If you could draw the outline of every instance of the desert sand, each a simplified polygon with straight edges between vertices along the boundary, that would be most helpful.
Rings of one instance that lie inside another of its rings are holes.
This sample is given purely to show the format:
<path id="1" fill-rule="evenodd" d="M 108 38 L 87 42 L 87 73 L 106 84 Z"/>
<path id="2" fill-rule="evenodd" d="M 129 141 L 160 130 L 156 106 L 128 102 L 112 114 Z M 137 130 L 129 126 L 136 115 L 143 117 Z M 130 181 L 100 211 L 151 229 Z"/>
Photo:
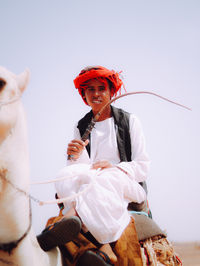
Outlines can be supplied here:
<path id="1" fill-rule="evenodd" d="M 187 242 L 185 243 L 173 243 L 173 247 L 174 247 L 176 253 L 183 263 L 183 266 L 200 266 L 200 242 Z"/>

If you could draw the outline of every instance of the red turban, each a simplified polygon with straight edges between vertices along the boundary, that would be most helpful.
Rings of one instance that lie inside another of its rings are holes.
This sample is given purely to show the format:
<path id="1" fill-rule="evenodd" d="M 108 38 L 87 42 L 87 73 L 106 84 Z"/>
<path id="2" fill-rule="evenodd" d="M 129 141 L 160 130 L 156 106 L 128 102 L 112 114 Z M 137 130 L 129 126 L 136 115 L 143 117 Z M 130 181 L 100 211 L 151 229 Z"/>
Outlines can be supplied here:
<path id="1" fill-rule="evenodd" d="M 97 66 L 93 67 L 87 69 L 89 70 L 82 70 L 78 76 L 74 79 L 74 84 L 76 89 L 77 88 L 85 103 L 87 104 L 87 103 L 84 97 L 83 99 L 84 91 L 87 87 L 85 83 L 86 82 L 92 79 L 98 79 L 104 83 L 106 82 L 106 79 L 110 81 L 112 84 L 111 92 L 111 96 L 116 96 L 118 91 L 121 93 L 121 87 L 123 84 L 123 83 L 119 76 L 119 73 L 114 71 L 115 70 L 108 70 L 107 68 L 100 66 Z"/>

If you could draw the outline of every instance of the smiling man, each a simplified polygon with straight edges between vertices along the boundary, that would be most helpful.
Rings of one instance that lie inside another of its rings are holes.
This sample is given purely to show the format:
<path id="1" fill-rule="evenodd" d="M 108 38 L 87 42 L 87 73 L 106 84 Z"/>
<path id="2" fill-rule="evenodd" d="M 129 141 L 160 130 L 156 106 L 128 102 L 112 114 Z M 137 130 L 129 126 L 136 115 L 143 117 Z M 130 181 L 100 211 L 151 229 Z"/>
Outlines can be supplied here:
<path id="1" fill-rule="evenodd" d="M 132 202 L 140 204 L 146 200 L 146 193 L 141 185 L 146 179 L 149 166 L 149 159 L 145 147 L 145 142 L 144 137 L 140 123 L 137 117 L 113 106 L 109 105 L 104 109 L 94 127 L 87 141 L 83 142 L 81 138 L 92 118 L 115 96 L 120 92 L 123 85 L 119 73 L 101 66 L 87 67 L 83 69 L 74 81 L 75 86 L 78 90 L 84 102 L 91 107 L 91 111 L 84 116 L 78 123 L 75 128 L 74 139 L 68 144 L 67 153 L 73 160 L 68 161 L 69 168 L 65 170 L 61 174 L 66 174 L 73 170 L 77 178 L 70 181 L 70 185 L 65 182 L 60 182 L 56 183 L 56 189 L 59 197 L 64 197 L 69 196 L 72 191 L 80 191 L 84 188 L 81 186 L 89 184 L 94 169 L 101 169 L 99 176 L 96 180 L 96 185 L 87 192 L 87 196 L 83 197 L 78 197 L 71 202 L 64 203 L 64 209 L 63 214 L 68 217 L 73 214 L 78 216 L 84 226 L 100 244 L 100 251 L 104 253 L 110 257 L 112 263 L 116 262 L 116 258 L 108 244 L 118 240 L 126 228 L 131 222 L 131 217 L 127 208 L 129 203 Z M 91 172 L 91 176 L 87 169 L 83 164 L 89 166 Z M 83 182 L 83 174 L 88 175 L 88 179 L 84 177 Z"/>

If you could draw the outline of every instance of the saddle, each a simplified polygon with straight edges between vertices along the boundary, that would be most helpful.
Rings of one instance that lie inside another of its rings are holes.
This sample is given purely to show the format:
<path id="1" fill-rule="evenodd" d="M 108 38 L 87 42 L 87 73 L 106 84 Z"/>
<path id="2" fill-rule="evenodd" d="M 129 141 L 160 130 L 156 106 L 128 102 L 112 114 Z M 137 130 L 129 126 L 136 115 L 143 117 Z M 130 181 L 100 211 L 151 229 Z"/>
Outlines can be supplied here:
<path id="1" fill-rule="evenodd" d="M 177 257 L 171 244 L 167 239 L 166 235 L 154 221 L 145 215 L 139 214 L 132 214 L 131 220 L 129 224 L 124 231 L 119 240 L 115 242 L 110 244 L 118 260 L 115 266 L 125 266 L 132 265 L 130 266 L 153 265 L 158 265 L 158 263 L 162 263 L 165 265 L 182 265 L 181 260 Z M 88 250 L 94 250 L 99 248 L 101 244 L 97 242 L 95 238 L 89 233 L 85 233 L 81 232 L 73 241 L 67 243 L 63 246 L 59 247 L 63 255 L 66 264 L 71 266 L 75 266 L 80 257 Z M 50 218 L 45 226 L 48 226 L 57 222 L 63 217 L 61 210 L 59 216 Z"/>
<path id="2" fill-rule="evenodd" d="M 124 231 L 119 240 L 113 243 L 110 243 L 111 246 L 118 259 L 116 266 L 124 266 L 128 265 L 137 266 L 141 266 L 143 265 L 141 253 L 140 245 L 135 227 L 135 222 L 132 217 L 129 224 Z M 83 255 L 85 251 L 98 249 L 100 245 L 90 234 L 84 234 L 82 231 L 74 240 L 65 244 L 64 246 L 60 247 L 62 253 L 64 257 L 67 264 L 71 266 L 75 266 L 79 258 Z M 47 227 L 54 223 L 59 221 L 62 217 L 62 212 L 60 212 L 59 216 L 50 218 L 45 226 Z"/>

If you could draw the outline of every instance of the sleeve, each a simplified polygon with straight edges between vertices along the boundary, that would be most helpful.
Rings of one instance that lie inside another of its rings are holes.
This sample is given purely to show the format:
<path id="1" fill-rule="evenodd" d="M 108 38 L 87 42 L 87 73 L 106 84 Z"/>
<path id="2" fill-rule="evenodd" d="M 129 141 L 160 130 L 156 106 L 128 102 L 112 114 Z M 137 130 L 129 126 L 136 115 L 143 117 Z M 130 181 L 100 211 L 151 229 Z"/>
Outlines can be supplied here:
<path id="1" fill-rule="evenodd" d="M 130 202 L 132 202 L 139 203 L 139 204 L 145 201 L 146 199 L 146 193 L 142 186 L 137 182 L 134 180 L 132 180 L 130 185 L 126 187 L 126 189 L 124 191 L 124 195 L 126 199 Z"/>
<path id="2" fill-rule="evenodd" d="M 74 160 L 67 160 L 67 165 L 70 165 L 74 164 L 83 163 L 89 164 L 90 163 L 90 159 L 87 151 L 85 147 L 81 155 L 78 159 Z M 80 133 L 77 127 L 77 123 L 74 128 L 74 139 L 81 139 Z"/>
<path id="3" fill-rule="evenodd" d="M 137 117 L 132 114 L 130 116 L 130 133 L 131 143 L 132 157 L 132 161 L 128 162 L 120 162 L 117 166 L 124 170 L 132 179 L 138 182 L 142 182 L 146 180 L 149 168 L 150 163 L 149 158 L 147 154 L 145 144 L 145 140 L 141 124 Z"/>

